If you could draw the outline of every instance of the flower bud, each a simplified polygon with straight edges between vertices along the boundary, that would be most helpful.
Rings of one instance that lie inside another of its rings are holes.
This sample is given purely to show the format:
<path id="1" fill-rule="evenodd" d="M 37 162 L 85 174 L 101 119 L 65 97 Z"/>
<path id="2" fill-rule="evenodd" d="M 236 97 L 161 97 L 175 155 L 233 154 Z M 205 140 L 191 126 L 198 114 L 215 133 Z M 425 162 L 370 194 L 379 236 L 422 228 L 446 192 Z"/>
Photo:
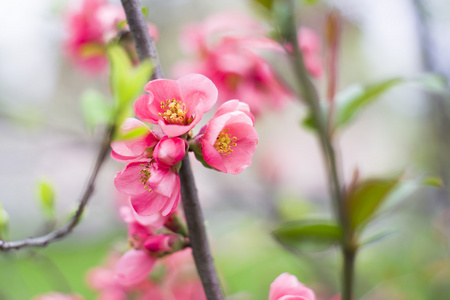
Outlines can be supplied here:
<path id="1" fill-rule="evenodd" d="M 155 147 L 153 154 L 153 157 L 158 164 L 163 167 L 168 168 L 176 164 L 181 161 L 184 157 L 188 148 L 188 144 L 186 140 L 181 138 L 175 137 L 176 138 L 171 138 L 167 137 L 163 137 Z"/>

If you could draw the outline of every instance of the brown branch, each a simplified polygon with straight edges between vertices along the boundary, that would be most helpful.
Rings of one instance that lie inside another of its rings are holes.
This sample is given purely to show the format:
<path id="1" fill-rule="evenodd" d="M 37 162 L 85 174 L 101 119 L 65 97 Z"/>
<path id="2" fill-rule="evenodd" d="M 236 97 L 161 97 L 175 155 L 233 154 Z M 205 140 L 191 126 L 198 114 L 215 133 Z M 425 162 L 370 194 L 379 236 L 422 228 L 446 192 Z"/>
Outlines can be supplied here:
<path id="1" fill-rule="evenodd" d="M 164 78 L 164 75 L 161 66 L 159 62 L 158 54 L 152 37 L 149 35 L 146 22 L 142 13 L 141 7 L 138 1 L 134 1 L 122 0 L 121 2 L 126 14 L 127 22 L 129 25 L 132 36 L 135 42 L 137 54 L 141 63 L 143 60 L 150 59 L 154 67 L 154 71 L 152 75 L 152 79 L 159 79 Z"/>
<path id="2" fill-rule="evenodd" d="M 101 168 L 109 151 L 110 145 L 110 135 L 114 129 L 114 126 L 110 126 L 104 136 L 97 158 L 94 168 L 91 173 L 87 186 L 80 200 L 76 213 L 65 226 L 59 229 L 42 236 L 28 238 L 23 240 L 13 241 L 6 241 L 0 240 L 0 250 L 4 251 L 6 250 L 17 249 L 25 247 L 44 247 L 51 243 L 68 235 L 78 224 L 86 206 L 93 193 L 96 179 Z"/>
<path id="3" fill-rule="evenodd" d="M 181 183 L 181 191 L 183 207 L 188 227 L 190 241 L 197 270 L 203 286 L 207 300 L 224 300 L 211 253 L 204 224 L 203 214 L 200 205 L 194 178 L 191 168 L 189 157 L 187 155 L 183 160 L 179 174 Z M 146 24 L 139 4 L 137 0 L 121 0 L 123 6 L 125 11 L 132 35 L 134 39 L 140 61 L 150 58 L 155 68 L 152 78 L 157 79 L 163 78 L 162 70 L 159 61 L 155 45 L 148 33 Z"/>
<path id="4" fill-rule="evenodd" d="M 188 154 L 182 161 L 182 166 L 179 173 L 181 182 L 181 192 L 183 207 L 189 232 L 190 241 L 193 251 L 194 260 L 208 300 L 224 300 L 223 296 L 211 253 L 210 254 L 209 244 L 206 232 L 203 215 L 198 198 L 197 190 Z"/>

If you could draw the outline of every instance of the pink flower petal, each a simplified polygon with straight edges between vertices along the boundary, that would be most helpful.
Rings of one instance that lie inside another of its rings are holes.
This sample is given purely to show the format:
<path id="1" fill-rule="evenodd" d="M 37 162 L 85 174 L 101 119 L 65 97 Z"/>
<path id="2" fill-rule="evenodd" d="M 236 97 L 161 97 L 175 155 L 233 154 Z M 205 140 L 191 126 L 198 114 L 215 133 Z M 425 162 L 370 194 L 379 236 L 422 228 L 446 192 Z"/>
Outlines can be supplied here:
<path id="1" fill-rule="evenodd" d="M 316 300 L 314 292 L 310 289 L 297 280 L 295 276 L 287 273 L 283 273 L 276 278 L 270 287 L 269 296 L 268 300 Z"/>
<path id="2" fill-rule="evenodd" d="M 252 121 L 254 125 L 255 120 L 253 115 L 250 111 L 250 108 L 248 104 L 235 99 L 234 100 L 230 100 L 225 102 L 219 107 L 214 116 L 214 118 L 223 115 L 227 113 L 238 111 L 244 112 Z"/>
<path id="3" fill-rule="evenodd" d="M 150 216 L 159 212 L 164 206 L 168 199 L 168 197 L 152 192 L 148 192 L 147 194 L 143 194 L 135 196 L 131 196 L 131 203 L 133 208 L 137 214 L 144 216 Z"/>
<path id="4" fill-rule="evenodd" d="M 115 280 L 119 283 L 126 286 L 136 284 L 142 281 L 149 275 L 156 260 L 156 259 L 145 252 L 147 251 L 131 249 L 122 256 L 118 262 L 116 266 L 115 273 Z"/>
<path id="5" fill-rule="evenodd" d="M 139 128 L 143 128 L 146 133 L 139 137 L 131 139 L 125 140 L 114 140 L 111 144 L 113 151 L 111 155 L 114 158 L 118 158 L 120 162 L 127 158 L 128 160 L 137 158 L 142 155 L 147 148 L 153 147 L 157 144 L 159 140 L 150 130 L 145 124 L 138 120 L 134 118 L 127 118 L 120 128 L 121 133 L 124 134 L 128 133 L 135 129 Z"/>
<path id="6" fill-rule="evenodd" d="M 144 169 L 143 165 L 147 165 L 148 161 L 141 161 L 139 162 L 134 162 L 129 164 L 121 171 L 117 173 L 114 179 L 114 183 L 117 189 L 121 192 L 130 195 L 139 195 L 149 191 L 144 188 L 144 185 L 141 181 L 141 176 L 140 172 Z"/>
<path id="7" fill-rule="evenodd" d="M 167 216 L 175 211 L 181 198 L 180 189 L 180 180 L 178 176 L 176 176 L 176 181 L 175 185 L 173 189 L 173 193 L 164 206 L 161 210 L 161 214 L 164 216 Z"/>
<path id="8" fill-rule="evenodd" d="M 189 74 L 177 80 L 182 98 L 187 107 L 196 107 L 198 102 L 202 103 L 201 107 L 197 107 L 202 110 L 202 114 L 208 111 L 213 107 L 217 100 L 218 95 L 218 91 L 216 87 L 212 81 L 206 77 L 202 75 L 198 74 Z"/>
<path id="9" fill-rule="evenodd" d="M 161 101 L 165 101 L 169 99 L 175 99 L 179 100 L 183 97 L 181 96 L 177 81 L 168 79 L 157 79 L 151 81 L 147 83 L 144 89 L 149 93 L 153 94 L 153 99 L 151 100 L 159 105 Z"/>
<path id="10" fill-rule="evenodd" d="M 145 94 L 138 97 L 133 106 L 134 111 L 137 117 L 142 120 L 152 123 L 156 123 L 159 117 L 156 113 L 149 110 L 149 105 L 153 100 L 153 94 Z"/>

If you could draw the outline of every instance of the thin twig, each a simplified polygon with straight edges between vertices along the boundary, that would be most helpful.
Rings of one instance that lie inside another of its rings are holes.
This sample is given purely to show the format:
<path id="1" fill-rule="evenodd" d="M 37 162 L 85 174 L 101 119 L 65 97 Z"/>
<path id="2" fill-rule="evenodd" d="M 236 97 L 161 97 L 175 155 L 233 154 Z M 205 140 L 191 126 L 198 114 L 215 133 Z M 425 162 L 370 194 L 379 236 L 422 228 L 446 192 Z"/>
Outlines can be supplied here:
<path id="1" fill-rule="evenodd" d="M 302 88 L 302 97 L 310 108 L 316 128 L 324 158 L 327 171 L 330 194 L 333 200 L 334 208 L 337 218 L 343 232 L 343 237 L 341 243 L 341 248 L 344 262 L 342 284 L 342 300 L 350 300 L 352 295 L 354 272 L 354 263 L 356 254 L 356 250 L 353 244 L 352 233 L 350 226 L 344 201 L 344 190 L 340 182 L 334 147 L 329 133 L 320 107 L 318 94 L 307 73 L 303 60 L 303 56 L 299 48 L 298 44 L 294 14 L 296 6 L 294 0 L 287 0 L 289 6 L 286 23 L 290 27 L 286 28 L 286 37 L 293 47 L 292 57 L 294 70 L 297 75 Z"/>
<path id="2" fill-rule="evenodd" d="M 104 136 L 96 161 L 94 168 L 91 174 L 86 188 L 80 200 L 76 213 L 65 226 L 59 229 L 42 236 L 29 238 L 17 241 L 4 241 L 0 240 L 0 251 L 8 250 L 34 246 L 35 247 L 44 247 L 51 243 L 68 235 L 78 224 L 86 206 L 93 193 L 96 179 L 99 172 L 109 152 L 110 146 L 110 135 L 114 129 L 114 126 L 109 126 Z"/>
<path id="3" fill-rule="evenodd" d="M 188 227 L 190 241 L 197 270 L 203 286 L 207 300 L 224 300 L 223 296 L 211 253 L 205 227 L 203 215 L 199 201 L 194 178 L 191 168 L 189 157 L 187 155 L 183 160 L 179 174 L 181 183 L 181 192 L 183 207 Z M 121 0 L 123 6 L 125 11 L 132 35 L 134 39 L 140 61 L 150 58 L 155 68 L 152 78 L 157 79 L 163 78 L 162 69 L 160 65 L 155 45 L 148 33 L 144 18 L 138 1 L 134 0 Z"/>

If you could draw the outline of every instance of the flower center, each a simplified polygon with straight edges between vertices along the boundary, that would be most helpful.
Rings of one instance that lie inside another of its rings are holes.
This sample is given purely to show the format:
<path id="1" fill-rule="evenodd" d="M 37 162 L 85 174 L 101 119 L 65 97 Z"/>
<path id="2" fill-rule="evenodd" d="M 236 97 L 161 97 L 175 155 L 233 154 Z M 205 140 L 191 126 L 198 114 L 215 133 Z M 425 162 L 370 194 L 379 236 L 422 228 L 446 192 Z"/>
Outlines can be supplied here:
<path id="1" fill-rule="evenodd" d="M 166 122 L 170 124 L 187 125 L 191 123 L 193 119 L 192 117 L 188 119 L 186 118 L 187 110 L 186 105 L 181 101 L 174 99 L 169 99 L 165 101 L 161 101 L 161 106 L 162 111 L 158 115 L 163 118 Z"/>
<path id="2" fill-rule="evenodd" d="M 144 185 L 144 189 L 149 189 L 149 192 L 153 191 L 152 190 L 148 184 L 148 181 L 151 175 L 151 172 L 147 169 L 150 167 L 150 163 L 146 163 L 148 164 L 140 164 L 140 166 L 144 168 L 139 172 L 140 176 L 140 182 Z"/>
<path id="3" fill-rule="evenodd" d="M 216 149 L 220 154 L 229 155 L 233 152 L 233 147 L 237 146 L 236 139 L 237 141 L 237 137 L 233 137 L 228 133 L 229 129 L 223 129 L 219 134 L 215 141 L 214 146 Z"/>

